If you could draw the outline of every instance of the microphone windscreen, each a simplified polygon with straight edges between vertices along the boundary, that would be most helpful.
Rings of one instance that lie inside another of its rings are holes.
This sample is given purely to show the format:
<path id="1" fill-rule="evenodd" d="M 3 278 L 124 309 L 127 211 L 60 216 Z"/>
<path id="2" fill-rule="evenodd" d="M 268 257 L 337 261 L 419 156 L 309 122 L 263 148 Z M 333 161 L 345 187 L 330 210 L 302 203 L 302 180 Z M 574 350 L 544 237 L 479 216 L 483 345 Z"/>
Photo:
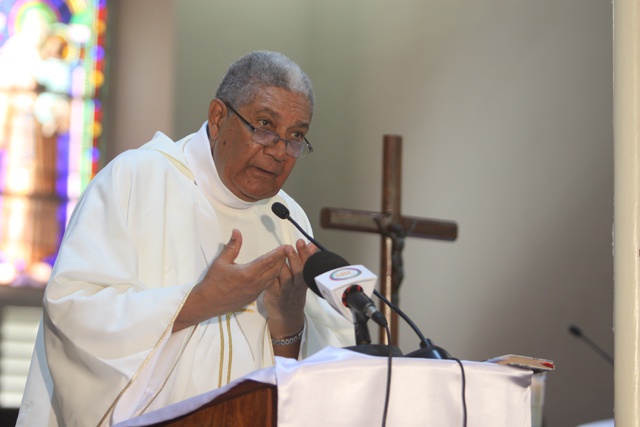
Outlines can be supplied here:
<path id="1" fill-rule="evenodd" d="M 315 281 L 315 278 L 327 272 L 342 267 L 350 265 L 344 258 L 332 252 L 326 251 L 318 251 L 308 258 L 303 268 L 303 278 L 308 287 L 316 294 L 321 297 L 322 297 Z"/>
<path id="2" fill-rule="evenodd" d="M 272 212 L 277 216 L 282 219 L 286 219 L 289 215 L 289 211 L 287 207 L 281 203 L 280 202 L 276 202 L 272 204 Z"/>
<path id="3" fill-rule="evenodd" d="M 581 337 L 582 336 L 582 332 L 580 328 L 578 326 L 574 325 L 570 325 L 569 329 L 570 333 L 577 337 Z"/>

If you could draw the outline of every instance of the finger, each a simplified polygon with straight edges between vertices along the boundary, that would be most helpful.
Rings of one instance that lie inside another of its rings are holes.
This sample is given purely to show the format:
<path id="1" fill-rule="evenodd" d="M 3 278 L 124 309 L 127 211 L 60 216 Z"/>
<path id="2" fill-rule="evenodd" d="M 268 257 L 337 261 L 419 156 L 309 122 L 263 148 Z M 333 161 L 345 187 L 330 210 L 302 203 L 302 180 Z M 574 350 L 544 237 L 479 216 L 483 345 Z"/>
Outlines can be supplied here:
<path id="1" fill-rule="evenodd" d="M 283 267 L 278 276 L 281 284 L 287 284 L 291 282 L 292 278 L 296 271 L 301 270 L 301 264 L 298 256 L 296 252 L 292 247 L 288 247 L 286 253 L 288 264 Z"/>
<path id="2" fill-rule="evenodd" d="M 282 272 L 287 269 L 283 268 L 279 273 L 278 275 L 266 288 L 267 295 L 271 294 L 272 295 L 279 295 L 281 292 L 282 286 L 284 282 L 282 276 Z"/>
<path id="3" fill-rule="evenodd" d="M 299 252 L 305 248 L 308 253 L 309 256 L 316 252 L 318 248 L 314 243 L 310 242 L 307 243 L 306 241 L 302 239 L 298 239 L 297 243 L 296 241 L 296 246 Z"/>
<path id="4" fill-rule="evenodd" d="M 300 251 L 296 252 L 292 247 L 287 248 L 287 257 L 289 264 L 289 268 L 293 274 L 302 270 L 303 263 Z M 303 244 L 302 251 L 306 252 L 306 245 Z M 296 245 L 298 247 L 299 240 Z"/>
<path id="5" fill-rule="evenodd" d="M 258 277 L 260 277 L 265 281 L 270 281 L 276 278 L 285 265 L 286 259 L 286 246 L 283 245 L 257 258 L 246 266 Z"/>
<path id="6" fill-rule="evenodd" d="M 296 243 L 296 247 L 302 263 L 303 265 L 307 260 L 307 259 L 317 251 L 317 247 L 312 243 L 307 244 L 304 240 L 300 239 Z"/>
<path id="7" fill-rule="evenodd" d="M 241 233 L 238 229 L 233 229 L 230 239 L 226 245 L 225 244 L 223 248 L 218 257 L 218 258 L 226 261 L 231 264 L 233 264 L 238 256 L 243 242 Z"/>

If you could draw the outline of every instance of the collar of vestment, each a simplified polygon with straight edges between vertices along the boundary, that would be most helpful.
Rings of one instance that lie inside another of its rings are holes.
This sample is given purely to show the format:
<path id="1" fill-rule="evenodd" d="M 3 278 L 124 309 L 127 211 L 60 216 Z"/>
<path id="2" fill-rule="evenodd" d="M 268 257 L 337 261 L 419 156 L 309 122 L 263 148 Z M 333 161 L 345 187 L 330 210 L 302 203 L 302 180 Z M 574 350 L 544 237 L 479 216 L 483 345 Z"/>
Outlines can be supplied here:
<path id="1" fill-rule="evenodd" d="M 228 189 L 221 180 L 213 159 L 210 142 L 207 133 L 207 122 L 205 122 L 198 132 L 194 134 L 186 143 L 184 147 L 185 156 L 189 167 L 193 173 L 196 184 L 208 199 L 235 209 L 247 209 L 260 204 L 268 203 L 267 199 L 256 202 L 248 202 L 239 198 Z"/>

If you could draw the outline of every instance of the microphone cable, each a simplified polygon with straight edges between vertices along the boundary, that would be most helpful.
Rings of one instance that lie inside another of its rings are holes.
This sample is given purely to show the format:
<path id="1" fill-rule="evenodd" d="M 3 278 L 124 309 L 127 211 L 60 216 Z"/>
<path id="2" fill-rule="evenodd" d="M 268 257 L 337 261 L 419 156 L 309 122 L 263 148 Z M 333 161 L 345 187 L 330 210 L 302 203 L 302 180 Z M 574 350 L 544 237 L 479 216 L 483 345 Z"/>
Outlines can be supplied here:
<path id="1" fill-rule="evenodd" d="M 386 427 L 391 390 L 392 366 L 393 355 L 392 352 L 392 346 L 389 345 L 387 373 L 387 378 L 382 423 L 382 427 Z M 459 358 L 451 357 L 448 359 L 454 361 L 459 365 L 461 373 L 461 394 L 463 427 L 467 427 L 467 419 L 468 415 L 466 397 L 466 379 L 465 370 L 462 362 Z M 384 328 L 387 336 L 387 340 L 390 344 L 391 340 L 390 328 L 386 325 Z"/>
<path id="2" fill-rule="evenodd" d="M 388 346 L 388 356 L 387 379 L 384 406 L 382 423 L 382 427 L 386 427 L 386 426 L 390 396 L 391 381 L 392 373 L 392 363 L 393 355 L 391 343 L 391 337 L 389 325 L 385 325 L 384 328 L 386 332 L 387 336 Z"/>
<path id="3" fill-rule="evenodd" d="M 461 388 L 462 394 L 461 398 L 462 404 L 463 427 L 467 427 L 467 413 L 466 390 L 466 379 L 465 370 L 462 362 L 460 359 L 452 357 L 451 359 L 458 363 L 461 371 Z"/>
<path id="4" fill-rule="evenodd" d="M 429 340 L 425 338 L 421 331 L 409 317 L 398 307 L 397 307 L 392 303 L 381 293 L 377 289 L 373 289 L 373 294 L 381 300 L 394 311 L 403 319 L 404 319 L 418 336 L 420 340 L 422 346 L 422 343 L 430 344 Z"/>
<path id="5" fill-rule="evenodd" d="M 374 289 L 373 293 L 402 318 L 413 330 L 420 339 L 420 347 L 423 348 L 433 347 L 432 342 L 424 336 L 420 330 L 410 318 L 398 307 L 397 307 L 392 303 L 382 294 L 378 290 Z M 466 379 L 465 370 L 462 361 L 459 359 L 451 356 L 443 350 L 447 359 L 457 362 L 460 368 L 461 373 L 462 397 L 461 395 L 463 422 L 463 427 L 467 427 L 467 417 L 466 386 Z M 386 328 L 387 334 L 387 342 L 391 342 L 390 332 L 388 327 Z"/>

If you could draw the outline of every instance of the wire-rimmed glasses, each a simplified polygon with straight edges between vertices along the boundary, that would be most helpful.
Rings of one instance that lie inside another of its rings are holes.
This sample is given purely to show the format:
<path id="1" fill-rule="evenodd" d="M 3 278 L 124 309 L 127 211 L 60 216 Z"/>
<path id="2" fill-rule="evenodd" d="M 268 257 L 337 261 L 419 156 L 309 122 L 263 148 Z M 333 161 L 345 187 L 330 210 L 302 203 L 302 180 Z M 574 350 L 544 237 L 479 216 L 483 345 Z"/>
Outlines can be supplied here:
<path id="1" fill-rule="evenodd" d="M 234 109 L 230 104 L 225 101 L 222 102 L 235 114 L 240 118 L 243 123 L 249 128 L 252 134 L 251 139 L 254 142 L 265 147 L 271 147 L 278 143 L 281 140 L 285 142 L 286 146 L 286 153 L 295 158 L 303 158 L 314 151 L 306 137 L 301 137 L 299 140 L 295 139 L 287 139 L 283 138 L 278 134 L 272 131 L 254 126 Z"/>

